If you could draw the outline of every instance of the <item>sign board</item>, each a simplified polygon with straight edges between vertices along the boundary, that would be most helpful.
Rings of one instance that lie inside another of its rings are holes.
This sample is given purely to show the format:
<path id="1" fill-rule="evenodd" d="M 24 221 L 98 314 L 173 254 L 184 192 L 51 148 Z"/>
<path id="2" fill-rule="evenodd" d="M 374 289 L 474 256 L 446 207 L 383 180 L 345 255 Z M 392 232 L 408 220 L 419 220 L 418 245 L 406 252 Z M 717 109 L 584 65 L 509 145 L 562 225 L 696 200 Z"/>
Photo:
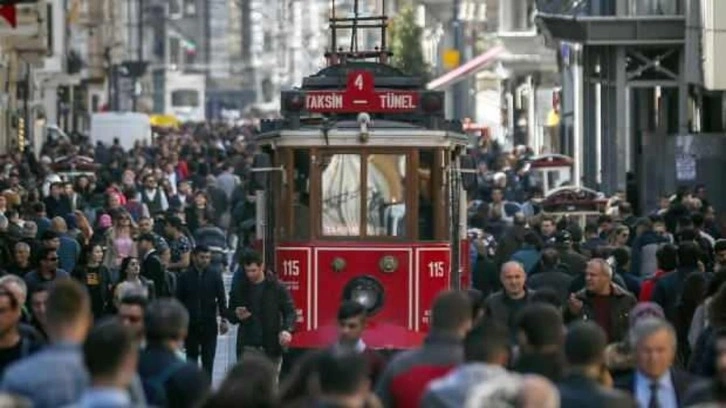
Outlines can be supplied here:
<path id="1" fill-rule="evenodd" d="M 385 90 L 376 90 L 374 86 L 374 79 L 372 73 L 368 71 L 351 71 L 348 76 L 346 89 L 342 91 L 313 91 L 305 93 L 305 111 L 319 113 L 354 113 L 358 112 L 379 113 L 402 113 L 416 111 L 419 105 L 419 94 L 415 91 Z"/>
<path id="2" fill-rule="evenodd" d="M 443 53 L 442 58 L 442 62 L 445 69 L 453 69 L 459 67 L 460 63 L 460 59 L 461 59 L 459 50 L 453 49 L 446 49 Z"/>
<path id="3" fill-rule="evenodd" d="M 312 322 L 310 318 L 311 308 L 310 300 L 309 276 L 310 270 L 311 252 L 310 248 L 300 247 L 289 247 L 287 248 L 277 248 L 276 253 L 276 270 L 279 281 L 288 289 L 295 305 L 296 311 L 296 322 L 298 329 L 305 330 L 310 330 Z"/>
<path id="4" fill-rule="evenodd" d="M 696 161 L 693 155 L 689 154 L 676 154 L 676 177 L 678 181 L 692 181 L 696 180 L 697 176 L 697 166 Z"/>

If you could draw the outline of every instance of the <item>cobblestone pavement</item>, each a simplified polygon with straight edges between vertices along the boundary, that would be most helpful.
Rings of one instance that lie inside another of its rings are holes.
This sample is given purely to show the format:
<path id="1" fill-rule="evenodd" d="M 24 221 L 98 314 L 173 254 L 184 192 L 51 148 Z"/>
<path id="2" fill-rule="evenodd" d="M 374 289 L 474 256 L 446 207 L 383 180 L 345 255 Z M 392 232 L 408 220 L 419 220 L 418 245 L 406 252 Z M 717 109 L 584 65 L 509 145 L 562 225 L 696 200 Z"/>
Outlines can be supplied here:
<path id="1" fill-rule="evenodd" d="M 232 368 L 236 362 L 235 348 L 237 335 L 237 326 L 230 326 L 230 329 L 227 334 L 218 336 L 217 344 L 217 348 L 214 365 L 214 370 L 212 384 L 215 389 L 220 385 L 228 370 Z M 225 293 L 229 293 L 232 277 L 232 273 L 225 273 L 223 276 L 225 287 Z"/>

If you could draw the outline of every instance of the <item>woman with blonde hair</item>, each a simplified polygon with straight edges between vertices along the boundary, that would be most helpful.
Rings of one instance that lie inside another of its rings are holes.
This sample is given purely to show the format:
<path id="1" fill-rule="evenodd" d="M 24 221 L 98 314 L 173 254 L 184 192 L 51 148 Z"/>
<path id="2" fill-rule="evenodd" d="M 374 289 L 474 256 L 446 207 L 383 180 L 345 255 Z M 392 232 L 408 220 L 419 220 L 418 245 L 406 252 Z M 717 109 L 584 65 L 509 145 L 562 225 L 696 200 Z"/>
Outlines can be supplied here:
<path id="1" fill-rule="evenodd" d="M 103 264 L 112 271 L 118 271 L 123 260 L 128 257 L 137 257 L 137 251 L 136 244 L 134 240 L 137 228 L 130 216 L 125 210 L 118 210 L 112 218 L 113 222 L 112 226 L 105 232 L 104 239 L 104 246 L 106 249 Z"/>

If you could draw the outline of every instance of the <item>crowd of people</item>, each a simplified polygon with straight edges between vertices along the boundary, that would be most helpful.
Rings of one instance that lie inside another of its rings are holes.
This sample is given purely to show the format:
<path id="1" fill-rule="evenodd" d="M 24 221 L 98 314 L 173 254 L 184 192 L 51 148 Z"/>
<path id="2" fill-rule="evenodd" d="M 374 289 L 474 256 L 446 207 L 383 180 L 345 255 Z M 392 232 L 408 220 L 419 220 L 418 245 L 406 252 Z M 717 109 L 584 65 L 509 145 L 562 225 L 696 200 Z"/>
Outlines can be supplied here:
<path id="1" fill-rule="evenodd" d="M 280 378 L 282 361 L 294 335 L 296 312 L 288 290 L 249 247 L 254 209 L 249 177 L 255 151 L 251 130 L 201 125 L 159 135 L 150 145 L 138 143 L 132 150 L 77 141 L 48 141 L 39 159 L 20 153 L 5 158 L 0 184 L 0 406 L 68 407 L 431 407 L 685 407 L 726 403 L 726 323 L 719 318 L 726 302 L 726 245 L 705 188 L 681 189 L 647 214 L 638 216 L 624 194 L 615 194 L 605 213 L 584 223 L 544 213 L 537 207 L 541 193 L 527 169 L 528 149 L 519 147 L 507 153 L 487 141 L 474 155 L 481 165 L 470 205 L 472 289 L 439 293 L 431 310 L 431 329 L 420 348 L 389 356 L 367 347 L 363 339 L 368 319 L 364 305 L 345 300 L 338 310 L 338 339 L 330 347 L 301 356 L 287 376 Z M 226 332 L 237 325 L 236 363 L 216 390 L 211 388 L 218 335 Z M 99 167 L 93 172 L 61 172 L 54 158 L 78 155 L 92 156 Z M 236 269 L 227 295 L 222 271 Z M 240 256 L 226 257 L 225 248 L 230 248 Z"/>

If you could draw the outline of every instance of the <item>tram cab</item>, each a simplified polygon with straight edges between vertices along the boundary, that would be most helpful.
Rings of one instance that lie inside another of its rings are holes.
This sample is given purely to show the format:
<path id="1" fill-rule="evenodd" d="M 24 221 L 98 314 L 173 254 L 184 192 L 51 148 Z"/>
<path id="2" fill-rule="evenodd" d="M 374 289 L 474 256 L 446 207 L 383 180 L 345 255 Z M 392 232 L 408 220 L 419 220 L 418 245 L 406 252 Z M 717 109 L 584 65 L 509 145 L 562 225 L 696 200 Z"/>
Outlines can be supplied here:
<path id="1" fill-rule="evenodd" d="M 573 158 L 565 155 L 557 154 L 545 154 L 531 158 L 530 165 L 531 173 L 535 183 L 541 186 L 543 191 L 543 195 L 547 196 L 551 191 L 564 186 L 573 184 L 572 173 L 574 162 Z"/>
<path id="2" fill-rule="evenodd" d="M 419 346 L 428 330 L 431 304 L 439 291 L 468 285 L 465 185 L 470 174 L 460 169 L 469 165 L 465 158 L 467 140 L 460 123 L 444 120 L 444 93 L 425 90 L 421 80 L 409 77 L 385 63 L 385 51 L 375 63 L 356 59 L 365 53 L 329 54 L 330 66 L 303 80 L 302 88 L 281 93 L 282 119 L 263 121 L 257 142 L 261 150 L 255 161 L 255 180 L 260 189 L 257 195 L 258 233 L 266 263 L 289 288 L 297 309 L 297 326 L 291 347 L 304 349 L 330 346 L 337 337 L 337 311 L 343 299 L 357 301 L 366 307 L 370 319 L 363 339 L 369 347 L 381 349 L 405 349 Z"/>

